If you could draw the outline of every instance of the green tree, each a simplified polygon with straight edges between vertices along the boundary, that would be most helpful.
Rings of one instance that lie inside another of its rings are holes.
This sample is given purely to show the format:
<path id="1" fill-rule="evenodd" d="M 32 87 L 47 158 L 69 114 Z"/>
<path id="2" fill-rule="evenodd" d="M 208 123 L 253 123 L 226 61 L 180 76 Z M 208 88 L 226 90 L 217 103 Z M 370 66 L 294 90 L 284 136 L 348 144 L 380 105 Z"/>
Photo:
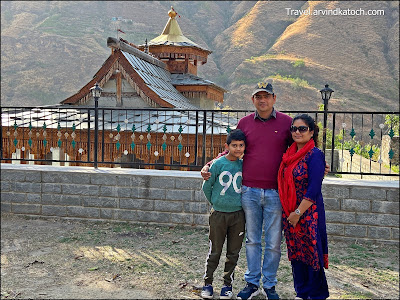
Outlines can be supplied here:
<path id="1" fill-rule="evenodd" d="M 388 126 L 389 130 L 392 129 L 394 133 L 394 135 L 398 136 L 399 134 L 399 115 L 386 115 L 385 118 L 385 124 Z"/>

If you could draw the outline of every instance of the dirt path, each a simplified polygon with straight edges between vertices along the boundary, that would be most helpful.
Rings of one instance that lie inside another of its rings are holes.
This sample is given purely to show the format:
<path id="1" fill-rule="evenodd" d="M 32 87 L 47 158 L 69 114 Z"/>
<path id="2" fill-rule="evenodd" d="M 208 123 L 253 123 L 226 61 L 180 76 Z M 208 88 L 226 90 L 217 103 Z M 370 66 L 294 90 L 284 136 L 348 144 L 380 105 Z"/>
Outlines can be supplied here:
<path id="1" fill-rule="evenodd" d="M 1 214 L 1 299 L 38 299 L 152 299 L 156 298 L 163 299 L 199 299 L 198 290 L 202 283 L 205 256 L 207 251 L 207 230 L 203 229 L 120 223 L 90 223 L 73 220 L 48 220 Z M 331 295 L 330 299 L 390 298 L 399 299 L 399 249 L 395 246 L 385 246 L 336 243 L 332 241 L 329 246 L 330 252 L 330 267 L 326 272 Z M 282 257 L 278 273 L 278 281 L 277 289 L 282 298 L 294 298 L 293 284 L 284 244 L 282 244 Z M 243 275 L 246 269 L 245 251 L 243 247 L 236 273 L 234 292 L 237 293 L 244 285 Z M 222 270 L 221 265 L 217 270 L 215 283 L 217 294 L 221 285 Z"/>

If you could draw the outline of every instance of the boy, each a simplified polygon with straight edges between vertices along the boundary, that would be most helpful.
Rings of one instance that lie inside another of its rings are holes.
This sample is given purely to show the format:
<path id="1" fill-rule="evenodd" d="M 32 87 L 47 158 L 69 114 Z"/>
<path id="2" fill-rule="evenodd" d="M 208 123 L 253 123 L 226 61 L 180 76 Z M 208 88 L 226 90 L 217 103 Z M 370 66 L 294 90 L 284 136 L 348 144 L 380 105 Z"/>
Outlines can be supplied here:
<path id="1" fill-rule="evenodd" d="M 211 176 L 209 180 L 203 182 L 202 188 L 205 195 L 212 206 L 209 218 L 209 251 L 206 260 L 206 268 L 204 276 L 203 276 L 205 283 L 202 289 L 201 296 L 206 299 L 213 299 L 213 274 L 218 265 L 223 246 L 226 238 L 227 242 L 227 251 L 223 278 L 224 284 L 221 290 L 220 299 L 231 299 L 233 294 L 232 291 L 232 284 L 234 277 L 234 270 L 237 264 L 238 259 L 244 236 L 245 228 L 245 219 L 241 204 L 242 162 L 241 158 L 244 152 L 246 139 L 245 134 L 239 129 L 235 129 L 228 134 L 225 146 L 229 153 L 215 160 L 210 168 Z"/>

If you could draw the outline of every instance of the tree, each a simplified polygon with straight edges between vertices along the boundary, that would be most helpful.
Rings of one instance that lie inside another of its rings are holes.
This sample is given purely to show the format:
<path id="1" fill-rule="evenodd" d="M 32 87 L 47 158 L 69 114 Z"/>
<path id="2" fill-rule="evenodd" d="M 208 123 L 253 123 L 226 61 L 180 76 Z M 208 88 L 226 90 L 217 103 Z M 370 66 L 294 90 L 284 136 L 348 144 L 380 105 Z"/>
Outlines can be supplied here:
<path id="1" fill-rule="evenodd" d="M 390 114 L 392 115 L 386 115 L 385 118 L 385 123 L 388 127 L 388 134 L 390 134 L 390 130 L 392 129 L 393 130 L 393 134 L 397 136 L 399 135 L 399 115 L 395 115 Z"/>

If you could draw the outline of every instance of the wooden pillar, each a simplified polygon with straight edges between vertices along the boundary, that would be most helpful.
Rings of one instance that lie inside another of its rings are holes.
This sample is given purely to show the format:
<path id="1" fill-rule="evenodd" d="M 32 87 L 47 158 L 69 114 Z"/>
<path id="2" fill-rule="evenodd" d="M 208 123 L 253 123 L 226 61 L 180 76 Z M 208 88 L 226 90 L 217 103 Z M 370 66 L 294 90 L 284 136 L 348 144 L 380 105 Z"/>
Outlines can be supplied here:
<path id="1" fill-rule="evenodd" d="M 185 73 L 188 73 L 189 71 L 189 60 L 187 57 L 185 60 Z"/>
<path id="2" fill-rule="evenodd" d="M 116 72 L 115 76 L 116 80 L 116 96 L 117 94 L 116 105 L 118 107 L 122 107 L 122 75 L 120 71 L 118 70 L 114 71 Z"/>

